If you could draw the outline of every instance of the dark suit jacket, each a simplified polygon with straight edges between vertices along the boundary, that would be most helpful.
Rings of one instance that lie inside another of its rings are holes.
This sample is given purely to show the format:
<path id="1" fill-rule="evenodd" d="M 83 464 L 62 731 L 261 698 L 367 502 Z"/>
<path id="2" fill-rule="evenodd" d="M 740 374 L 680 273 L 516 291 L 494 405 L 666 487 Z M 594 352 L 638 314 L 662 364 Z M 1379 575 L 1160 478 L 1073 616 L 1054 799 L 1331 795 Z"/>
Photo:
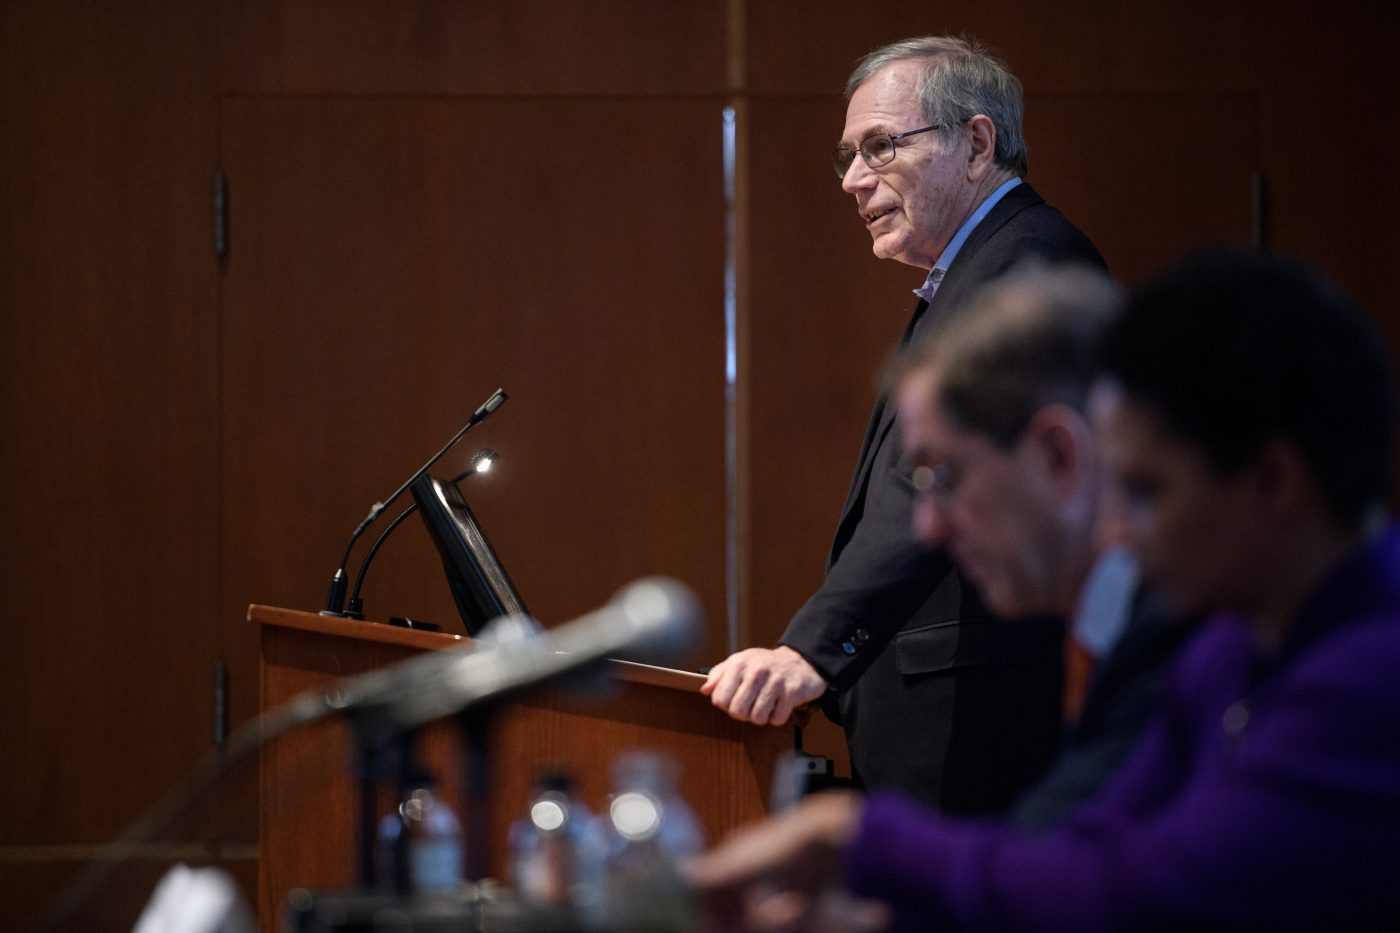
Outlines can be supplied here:
<path id="1" fill-rule="evenodd" d="M 1004 623 L 987 618 L 972 590 L 959 577 L 945 553 L 924 548 L 911 538 L 913 484 L 896 468 L 900 451 L 892 429 L 895 410 L 882 397 L 876 404 L 834 540 L 823 585 L 796 614 L 779 642 L 801 652 L 827 680 L 836 696 L 857 780 L 871 788 L 893 788 L 951 812 L 977 813 L 1003 809 L 1043 770 L 1056 748 L 1060 731 L 1061 624 L 1050 620 Z M 974 229 L 946 273 L 930 306 L 919 301 L 914 328 L 957 304 L 1026 256 L 1103 265 L 1100 255 L 1087 238 L 1024 183 L 1008 193 Z"/>
<path id="2" fill-rule="evenodd" d="M 1168 611 L 1147 589 L 1140 589 L 1134 600 L 1128 624 L 1106 657 L 1095 666 L 1078 720 L 1065 731 L 1062 746 L 1050 770 L 1018 799 L 1010 814 L 1011 824 L 1038 830 L 1055 826 L 1077 805 L 1094 797 L 1127 758 L 1158 708 L 1163 680 L 1188 636 L 1199 628 L 1200 618 L 1184 619 Z"/>

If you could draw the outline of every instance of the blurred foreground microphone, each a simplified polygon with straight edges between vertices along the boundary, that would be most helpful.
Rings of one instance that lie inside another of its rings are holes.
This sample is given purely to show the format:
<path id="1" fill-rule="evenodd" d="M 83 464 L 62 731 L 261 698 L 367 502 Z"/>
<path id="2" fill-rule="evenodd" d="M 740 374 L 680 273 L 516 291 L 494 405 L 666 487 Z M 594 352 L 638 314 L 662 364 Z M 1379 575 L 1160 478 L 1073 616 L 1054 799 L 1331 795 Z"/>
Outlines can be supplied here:
<path id="1" fill-rule="evenodd" d="M 343 610 L 348 580 L 346 572 L 351 552 L 356 541 L 384 510 L 401 496 L 420 476 L 424 474 L 458 442 L 465 433 L 496 410 L 509 396 L 499 387 L 471 416 L 466 424 L 431 458 L 388 498 L 373 505 L 366 517 L 352 533 L 330 585 L 326 607 L 320 614 L 343 617 L 347 614 Z"/>
<path id="2" fill-rule="evenodd" d="M 358 741 L 370 748 L 405 730 L 467 709 L 503 700 L 510 694 L 602 666 L 608 658 L 657 663 L 678 661 L 698 643 L 703 623 L 698 601 L 686 586 L 665 578 L 643 578 L 623 588 L 607 605 L 563 626 L 483 648 L 475 640 L 452 650 L 431 652 L 396 665 L 344 680 L 327 689 L 304 692 L 236 728 L 222 747 L 208 751 L 192 770 L 83 867 L 54 901 L 39 927 L 44 930 L 70 930 L 78 908 L 89 901 L 115 869 L 146 843 L 161 837 L 207 795 L 221 778 L 278 736 L 325 718 L 346 714 Z"/>
<path id="3" fill-rule="evenodd" d="M 496 702 L 515 692 L 616 659 L 652 663 L 677 661 L 697 644 L 703 624 L 703 615 L 693 591 L 676 581 L 660 577 L 641 579 L 623 588 L 607 605 L 575 620 L 536 635 L 482 649 L 475 643 L 463 648 L 437 652 L 345 681 L 325 693 L 307 695 L 292 702 L 307 704 L 294 718 L 315 718 L 335 712 L 351 715 L 361 740 L 382 741 L 398 733 L 477 705 Z"/>

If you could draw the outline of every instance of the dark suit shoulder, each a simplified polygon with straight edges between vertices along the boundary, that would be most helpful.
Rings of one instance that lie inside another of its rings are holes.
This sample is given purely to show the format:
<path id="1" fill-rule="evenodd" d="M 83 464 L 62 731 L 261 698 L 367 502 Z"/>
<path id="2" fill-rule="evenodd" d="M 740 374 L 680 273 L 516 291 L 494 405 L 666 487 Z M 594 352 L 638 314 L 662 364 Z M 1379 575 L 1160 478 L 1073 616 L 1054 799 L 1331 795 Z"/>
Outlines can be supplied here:
<path id="1" fill-rule="evenodd" d="M 981 286 L 1000 277 L 1020 262 L 1033 257 L 1052 264 L 1079 263 L 1106 271 L 1106 265 L 1101 255 L 1088 237 L 1055 208 L 1044 201 L 1029 184 L 1024 183 L 1007 193 L 971 233 L 949 269 L 935 298 L 935 303 L 943 307 L 951 307 L 961 303 Z"/>
<path id="2" fill-rule="evenodd" d="M 1198 629 L 1201 620 L 1196 617 L 1184 618 L 1168 610 L 1154 591 L 1145 587 L 1140 589 L 1134 600 L 1130 620 L 1117 643 L 1099 664 L 1090 682 L 1077 730 L 1082 736 L 1091 737 L 1096 733 L 1114 728 L 1114 720 L 1122 715 L 1126 705 L 1122 699 L 1141 693 L 1145 704 L 1153 705 L 1163 674 L 1191 634 Z"/>
<path id="3" fill-rule="evenodd" d="M 963 248 L 970 259 L 987 254 L 1035 255 L 1054 262 L 1079 261 L 1105 268 L 1102 256 L 1085 234 L 1056 208 L 1049 204 L 1026 182 L 1006 194 L 971 235 Z M 958 260 L 965 254 L 960 251 Z"/>
<path id="4" fill-rule="evenodd" d="M 1138 592 L 1122 637 L 1094 672 L 1078 722 L 1068 731 L 1062 749 L 1049 772 L 1021 796 L 1011 814 L 1011 822 L 1023 828 L 1045 828 L 1055 825 L 1074 807 L 1095 796 L 1126 759 L 1157 710 L 1166 675 L 1189 635 L 1198 627 L 1199 619 L 1184 619 L 1166 610 L 1147 589 Z"/>

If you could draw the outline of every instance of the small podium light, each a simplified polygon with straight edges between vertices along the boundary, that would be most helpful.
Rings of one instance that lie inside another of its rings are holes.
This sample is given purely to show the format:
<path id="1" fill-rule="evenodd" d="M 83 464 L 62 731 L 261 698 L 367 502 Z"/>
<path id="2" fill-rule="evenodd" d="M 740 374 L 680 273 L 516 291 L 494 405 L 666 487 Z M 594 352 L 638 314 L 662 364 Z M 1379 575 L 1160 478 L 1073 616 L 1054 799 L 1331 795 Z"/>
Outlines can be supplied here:
<path id="1" fill-rule="evenodd" d="M 481 448 L 471 458 L 467 469 L 452 478 L 450 482 L 454 484 L 459 482 L 474 474 L 482 474 L 490 472 L 495 463 L 500 457 L 499 453 L 489 448 Z"/>

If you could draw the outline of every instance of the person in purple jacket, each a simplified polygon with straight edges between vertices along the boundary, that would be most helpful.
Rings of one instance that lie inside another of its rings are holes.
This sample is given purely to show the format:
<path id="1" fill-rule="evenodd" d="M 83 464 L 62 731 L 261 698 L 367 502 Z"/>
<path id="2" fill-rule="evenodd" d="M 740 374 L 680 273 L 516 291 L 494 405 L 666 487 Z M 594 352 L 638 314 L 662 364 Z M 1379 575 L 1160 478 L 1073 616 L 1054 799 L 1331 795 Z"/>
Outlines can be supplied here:
<path id="1" fill-rule="evenodd" d="M 1189 258 L 1132 296 L 1106 334 L 1090 411 L 1107 474 L 1110 510 L 1151 580 L 1183 611 L 1213 611 L 1167 678 L 1157 714 L 1126 764 L 1101 793 L 1051 830 L 1030 834 L 996 822 L 940 816 L 894 794 L 816 796 L 776 819 L 747 829 L 690 866 L 715 922 L 725 928 L 771 923 L 800 928 L 813 895 L 835 884 L 883 905 L 895 930 L 1393 929 L 1400 920 L 1400 534 L 1383 517 L 1393 475 L 1396 405 L 1388 353 L 1364 315 L 1330 285 L 1299 265 L 1261 252 L 1215 250 Z"/>

